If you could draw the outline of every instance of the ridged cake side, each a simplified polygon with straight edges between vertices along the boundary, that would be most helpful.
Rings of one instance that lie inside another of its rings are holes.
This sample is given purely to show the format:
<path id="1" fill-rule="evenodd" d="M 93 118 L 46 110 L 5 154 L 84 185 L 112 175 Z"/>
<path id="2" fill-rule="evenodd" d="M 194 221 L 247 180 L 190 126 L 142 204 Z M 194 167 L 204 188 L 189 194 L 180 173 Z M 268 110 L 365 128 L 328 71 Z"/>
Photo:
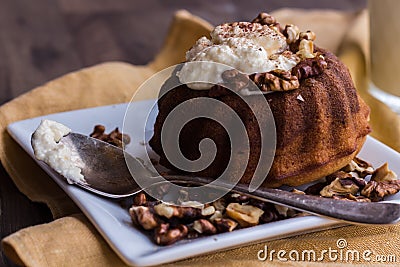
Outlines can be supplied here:
<path id="1" fill-rule="evenodd" d="M 339 169 L 348 163 L 360 149 L 370 129 L 368 125 L 369 109 L 357 93 L 347 68 L 331 53 L 320 49 L 328 65 L 323 73 L 315 77 L 301 80 L 299 89 L 286 92 L 279 92 L 263 95 L 248 96 L 251 107 L 263 114 L 265 108 L 260 98 L 265 97 L 270 105 L 276 125 L 277 145 L 273 164 L 264 185 L 268 187 L 276 187 L 283 184 L 297 185 L 313 181 L 331 173 Z M 183 128 L 179 138 L 182 153 L 188 158 L 194 160 L 200 156 L 198 145 L 203 138 L 212 138 L 216 144 L 218 152 L 214 161 L 207 169 L 194 174 L 206 176 L 217 177 L 226 169 L 231 151 L 229 137 L 221 126 L 217 123 L 207 119 L 197 119 L 192 121 Z M 250 139 L 250 158 L 247 162 L 240 144 L 235 144 L 232 162 L 234 167 L 231 172 L 232 176 L 237 175 L 237 171 L 247 163 L 247 167 L 245 173 L 240 181 L 247 184 L 252 178 L 259 159 L 260 151 L 260 136 L 257 124 L 249 109 L 239 97 L 231 93 L 217 98 L 234 109 L 242 120 L 248 132 Z M 164 155 L 160 137 L 163 122 L 170 111 L 180 103 L 198 97 L 208 97 L 208 90 L 192 90 L 183 85 L 170 91 L 158 101 L 159 112 L 154 129 L 154 136 L 149 143 L 154 151 L 160 155 L 160 164 L 169 168 L 173 168 Z M 215 107 L 214 114 L 222 117 L 226 115 Z M 196 102 L 192 100 L 191 110 L 196 110 Z M 174 135 L 167 138 L 176 138 Z M 260 123 L 265 126 L 265 121 Z"/>

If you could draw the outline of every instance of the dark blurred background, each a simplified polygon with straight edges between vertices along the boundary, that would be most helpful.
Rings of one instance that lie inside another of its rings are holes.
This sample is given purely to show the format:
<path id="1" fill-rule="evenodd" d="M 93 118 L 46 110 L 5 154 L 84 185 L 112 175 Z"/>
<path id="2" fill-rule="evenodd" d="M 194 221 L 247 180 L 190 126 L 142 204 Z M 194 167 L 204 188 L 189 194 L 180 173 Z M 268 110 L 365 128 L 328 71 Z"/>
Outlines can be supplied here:
<path id="1" fill-rule="evenodd" d="M 37 86 L 66 73 L 105 61 L 124 61 L 135 64 L 144 64 L 151 60 L 161 47 L 173 15 L 176 10 L 185 9 L 215 24 L 232 21 L 253 19 L 260 11 L 270 11 L 285 7 L 336 9 L 354 12 L 366 7 L 366 0 L 270 0 L 266 1 L 254 0 L 241 1 L 237 0 L 214 0 L 210 1 L 200 0 L 113 0 L 0 0 L 0 104 L 5 102 Z M 51 214 L 45 205 L 31 202 L 19 192 L 2 166 L 0 166 L 0 232 L 2 238 L 24 227 L 51 221 Z M 13 265 L 0 253 L 0 267 Z"/>
<path id="2" fill-rule="evenodd" d="M 174 12 L 180 9 L 185 9 L 209 21 L 213 24 L 236 20 L 249 20 L 256 16 L 260 11 L 271 11 L 282 7 L 319 8 L 328 8 L 355 11 L 361 9 L 366 6 L 366 0 L 270 0 L 266 1 L 254 0 L 241 1 L 237 0 L 214 0 L 210 1 L 198 0 L 149 0 L 143 1 L 135 0 L 0 0 L 0 104 L 30 89 L 62 74 L 101 62 L 113 60 L 121 60 L 136 64 L 144 64 L 151 60 L 160 48 Z"/>

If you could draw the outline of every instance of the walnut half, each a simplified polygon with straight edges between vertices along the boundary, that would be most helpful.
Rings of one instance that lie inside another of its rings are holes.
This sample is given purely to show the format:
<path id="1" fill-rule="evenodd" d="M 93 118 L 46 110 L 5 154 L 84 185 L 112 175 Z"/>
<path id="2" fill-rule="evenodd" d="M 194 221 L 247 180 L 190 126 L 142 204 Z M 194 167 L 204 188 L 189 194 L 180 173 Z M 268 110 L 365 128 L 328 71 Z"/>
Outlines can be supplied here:
<path id="1" fill-rule="evenodd" d="M 249 205 L 242 205 L 238 203 L 231 203 L 227 206 L 226 210 L 226 214 L 231 218 L 238 222 L 240 226 L 245 227 L 257 225 L 261 216 L 264 212 L 264 211 L 256 207 Z"/>
<path id="2" fill-rule="evenodd" d="M 308 58 L 304 59 L 298 63 L 294 68 L 293 66 L 291 73 L 298 78 L 298 80 L 306 79 L 312 77 L 314 77 L 321 74 L 327 67 L 327 63 L 324 59 L 322 55 L 312 58 Z"/>
<path id="3" fill-rule="evenodd" d="M 349 179 L 344 179 L 336 178 L 336 179 L 326 186 L 320 191 L 320 195 L 324 197 L 332 197 L 335 195 L 340 195 L 355 194 L 358 192 L 359 188 L 354 182 Z"/>
<path id="4" fill-rule="evenodd" d="M 392 181 L 397 180 L 397 174 L 390 170 L 388 166 L 388 164 L 387 162 L 375 170 L 371 178 L 371 180 L 379 182 L 388 181 Z"/>
<path id="5" fill-rule="evenodd" d="M 269 72 L 262 73 L 258 73 L 250 75 L 250 79 L 253 80 L 256 85 L 263 91 L 287 91 L 297 89 L 300 85 L 297 77 L 292 75 L 289 71 L 281 70 L 277 69 Z"/>
<path id="6" fill-rule="evenodd" d="M 400 180 L 383 181 L 379 182 L 370 180 L 361 192 L 361 195 L 371 199 L 373 201 L 378 201 L 382 200 L 385 196 L 390 195 L 397 194 L 400 190 Z"/>

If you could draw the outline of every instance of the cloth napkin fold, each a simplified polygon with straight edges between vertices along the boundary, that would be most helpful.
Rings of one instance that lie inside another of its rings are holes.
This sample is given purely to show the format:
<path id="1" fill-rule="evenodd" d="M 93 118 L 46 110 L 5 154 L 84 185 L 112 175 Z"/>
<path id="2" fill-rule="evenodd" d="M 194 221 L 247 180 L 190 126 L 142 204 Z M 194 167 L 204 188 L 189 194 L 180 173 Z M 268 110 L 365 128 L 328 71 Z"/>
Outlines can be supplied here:
<path id="1" fill-rule="evenodd" d="M 128 102 L 139 85 L 158 70 L 183 61 L 185 52 L 199 37 L 208 35 L 211 28 L 210 24 L 184 11 L 178 11 L 175 16 L 163 48 L 154 61 L 145 66 L 134 66 L 126 63 L 116 62 L 105 63 L 65 75 L 33 90 L 0 107 L 0 160 L 21 192 L 32 200 L 47 203 L 56 220 L 50 223 L 31 227 L 19 231 L 2 240 L 2 246 L 7 256 L 17 264 L 31 266 L 126 266 L 111 249 L 86 218 L 69 198 L 7 134 L 6 127 L 11 122 L 47 114 L 71 110 L 118 103 Z M 372 109 L 371 120 L 373 135 L 400 152 L 400 123 L 398 117 L 383 104 L 369 96 L 366 90 L 367 84 L 368 36 L 368 19 L 366 11 L 356 14 L 322 10 L 309 11 L 289 9 L 284 9 L 272 13 L 283 23 L 295 23 L 303 30 L 310 29 L 316 32 L 318 45 L 340 54 L 342 59 L 349 67 L 359 92 Z M 340 238 L 347 240 L 348 248 L 363 251 L 370 248 L 375 254 L 400 256 L 396 254 L 400 245 L 400 226 L 394 226 L 350 226 L 252 245 L 184 260 L 172 264 L 179 266 L 219 266 L 223 265 L 240 266 L 260 266 L 270 262 L 257 260 L 257 253 L 267 245 L 269 250 L 300 250 L 311 249 L 318 251 L 336 247 L 336 241 Z M 320 266 L 322 263 L 302 262 L 289 262 L 294 266 Z M 155 98 L 158 92 L 157 88 L 142 95 L 141 99 Z M 323 266 L 343 264 L 323 262 Z M 274 264 L 286 264 L 275 259 Z M 369 262 L 359 261 L 364 264 Z"/>

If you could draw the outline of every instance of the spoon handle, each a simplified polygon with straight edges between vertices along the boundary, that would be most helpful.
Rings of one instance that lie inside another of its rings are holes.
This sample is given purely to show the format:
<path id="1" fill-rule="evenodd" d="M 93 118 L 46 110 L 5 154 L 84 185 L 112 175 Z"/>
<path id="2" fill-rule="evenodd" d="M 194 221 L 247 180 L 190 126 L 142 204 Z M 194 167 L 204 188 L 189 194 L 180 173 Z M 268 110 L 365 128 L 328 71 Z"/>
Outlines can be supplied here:
<path id="1" fill-rule="evenodd" d="M 320 216 L 328 217 L 333 219 L 351 223 L 368 224 L 394 224 L 400 222 L 400 205 L 395 203 L 373 202 L 360 202 L 340 200 L 309 195 L 299 194 L 278 189 L 265 188 L 261 188 L 249 193 L 248 185 L 238 184 L 231 190 L 251 197 L 281 205 Z M 185 180 L 192 183 L 193 182 L 204 185 L 210 183 L 210 178 L 200 177 L 177 176 L 173 177 L 169 176 L 167 179 L 174 182 L 181 182 Z M 220 182 L 214 187 L 231 188 L 231 185 Z"/>
<path id="2" fill-rule="evenodd" d="M 317 215 L 329 217 L 334 219 L 353 223 L 368 224 L 394 224 L 400 221 L 400 205 L 395 203 L 363 202 L 358 202 L 334 199 L 315 196 L 305 195 L 298 194 L 277 189 L 266 189 L 259 189 L 251 193 L 252 195 L 276 204 L 280 204 L 294 209 L 303 211 Z M 235 189 L 239 191 L 237 187 Z"/>

